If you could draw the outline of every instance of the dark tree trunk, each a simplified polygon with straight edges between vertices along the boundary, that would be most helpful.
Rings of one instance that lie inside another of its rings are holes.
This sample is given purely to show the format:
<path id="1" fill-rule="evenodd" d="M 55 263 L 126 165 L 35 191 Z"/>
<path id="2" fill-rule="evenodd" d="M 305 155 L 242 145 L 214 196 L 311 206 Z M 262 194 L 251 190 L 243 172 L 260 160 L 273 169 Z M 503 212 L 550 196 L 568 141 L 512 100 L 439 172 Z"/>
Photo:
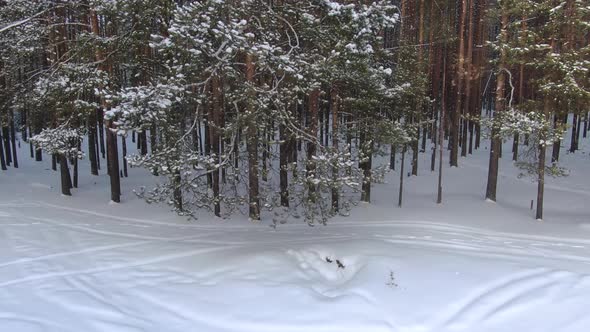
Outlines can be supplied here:
<path id="1" fill-rule="evenodd" d="M 123 175 L 124 177 L 128 177 L 128 165 L 126 157 L 127 157 L 127 151 L 126 136 L 121 136 L 122 144 L 122 151 L 123 171 Z"/>
<path id="2" fill-rule="evenodd" d="M 141 139 L 140 140 L 141 144 L 140 145 L 140 152 L 142 156 L 143 156 L 147 155 L 148 151 L 147 138 L 147 132 L 148 131 L 144 130 L 139 134 Z"/>
<path id="3" fill-rule="evenodd" d="M 333 87 L 331 93 L 332 123 L 332 147 L 334 152 L 338 152 L 339 146 L 339 141 L 338 128 L 339 120 L 338 116 L 339 112 L 339 95 L 337 87 Z M 339 169 L 338 165 L 334 165 L 332 169 L 332 176 L 334 183 L 331 189 L 331 197 L 332 213 L 339 213 L 339 188 L 335 186 L 339 176 Z M 329 123 L 329 111 L 326 114 L 326 123 Z M 328 137 L 328 126 L 326 126 L 326 137 Z M 326 147 L 328 142 L 326 138 Z"/>
<path id="4" fill-rule="evenodd" d="M 588 113 L 585 113 L 584 118 L 583 134 L 583 138 L 585 138 L 587 137 L 588 125 Z"/>
<path id="5" fill-rule="evenodd" d="M 174 193 L 173 191 L 174 202 L 175 208 L 179 211 L 183 211 L 183 200 L 181 186 L 181 176 L 180 172 L 176 172 L 174 175 Z"/>
<path id="6" fill-rule="evenodd" d="M 57 169 L 58 157 L 54 154 L 52 154 L 52 166 L 51 166 L 53 171 L 57 171 Z"/>
<path id="7" fill-rule="evenodd" d="M 248 104 L 248 115 L 251 117 L 247 126 L 246 148 L 248 153 L 249 185 L 249 216 L 251 220 L 260 220 L 259 184 L 258 165 L 258 140 L 256 122 L 254 117 L 253 98 L 255 98 L 254 92 L 250 92 Z M 255 70 L 252 55 L 248 54 L 246 56 L 246 80 L 253 83 Z"/>
<path id="8" fill-rule="evenodd" d="M 79 158 L 78 160 L 77 155 L 73 160 L 73 188 L 78 188 L 78 170 L 79 162 L 78 164 Z M 79 152 L 81 148 L 81 142 L 78 142 L 78 146 L 77 148 Z"/>
<path id="9" fill-rule="evenodd" d="M 581 120 L 582 116 L 580 115 L 578 116 L 576 132 L 575 145 L 575 149 L 577 150 L 579 149 L 579 145 L 581 128 L 582 124 L 581 125 Z M 14 146 L 13 147 L 13 151 L 15 151 Z M 14 138 L 13 140 L 13 146 L 14 144 Z M 14 153 L 15 155 L 17 154 L 15 153 Z M 16 156 L 15 159 L 16 161 Z M 17 167 L 16 165 L 15 167 Z"/>
<path id="10" fill-rule="evenodd" d="M 59 155 L 60 161 L 61 185 L 61 190 L 63 195 L 70 196 L 71 196 L 71 187 L 72 185 L 70 176 L 69 171 L 68 162 L 66 157 L 63 153 Z"/>
<path id="11" fill-rule="evenodd" d="M 94 133 L 95 146 L 96 160 L 97 169 L 99 170 L 101 169 L 100 154 L 99 139 L 97 127 L 97 124 L 95 124 Z"/>
<path id="12" fill-rule="evenodd" d="M 457 167 L 458 165 L 459 144 L 460 116 L 463 109 L 463 85 L 465 73 L 465 35 L 464 37 L 467 8 L 467 0 L 461 0 L 461 4 L 459 28 L 459 46 L 458 53 L 457 74 L 456 78 L 457 82 L 456 93 L 456 105 L 454 109 L 452 120 L 452 142 L 450 156 L 450 165 Z"/>
<path id="13" fill-rule="evenodd" d="M 105 150 L 104 129 L 104 121 L 102 108 L 97 110 L 98 126 L 99 139 L 100 147 L 100 152 L 102 156 L 103 160 L 105 157 Z"/>
<path id="14" fill-rule="evenodd" d="M 402 149 L 401 155 L 400 176 L 399 196 L 398 197 L 398 206 L 402 208 L 403 196 L 403 192 L 404 176 L 405 156 L 406 150 L 406 146 L 404 145 Z"/>
<path id="15" fill-rule="evenodd" d="M 544 191 L 545 171 L 545 164 L 546 146 L 540 144 L 539 148 L 539 152 L 538 175 L 538 186 L 537 197 L 536 220 L 543 220 Z"/>
<path id="16" fill-rule="evenodd" d="M 7 166 L 11 166 L 12 161 L 12 157 L 10 141 L 9 128 L 5 126 L 6 127 L 2 127 L 3 142 L 4 146 L 5 158 Z"/>
<path id="17" fill-rule="evenodd" d="M 210 172 L 212 179 L 212 186 L 214 202 L 214 212 L 215 216 L 220 217 L 221 215 L 220 198 L 220 169 L 219 165 L 220 161 L 220 137 L 219 133 L 220 117 L 223 108 L 221 96 L 221 84 L 219 76 L 215 75 L 212 80 L 211 86 L 213 99 L 210 108 L 211 116 L 208 122 L 213 125 L 209 127 L 211 147 L 212 147 L 211 155 L 213 158 L 216 165 L 216 168 Z"/>
<path id="18" fill-rule="evenodd" d="M 90 112 L 87 117 L 88 137 L 88 152 L 91 169 L 91 175 L 98 176 L 98 165 L 97 161 L 98 157 L 96 147 L 96 112 Z"/>
<path id="19" fill-rule="evenodd" d="M 576 137 L 578 121 L 578 117 L 577 114 L 574 114 L 573 116 L 572 127 L 571 139 L 570 143 L 570 147 L 569 151 L 570 153 L 574 153 L 576 150 Z"/>
<path id="20" fill-rule="evenodd" d="M 361 201 L 370 203 L 371 201 L 372 163 L 372 148 L 373 150 L 372 141 L 368 144 L 365 139 L 361 139 L 361 149 L 365 151 L 362 152 L 362 161 L 359 165 L 363 172 L 363 179 L 361 191 Z M 362 138 L 365 135 L 361 133 Z"/>
<path id="21" fill-rule="evenodd" d="M 320 90 L 317 88 L 310 92 L 309 99 L 309 114 L 308 133 L 310 137 L 310 140 L 307 144 L 306 176 L 308 180 L 308 189 L 310 198 L 312 202 L 316 202 L 316 184 L 310 179 L 314 179 L 316 174 L 316 164 L 313 158 L 316 153 L 317 128 Z"/>
<path id="22" fill-rule="evenodd" d="M 111 194 L 111 201 L 118 203 L 120 202 L 121 189 L 120 188 L 120 176 L 119 167 L 118 152 L 117 135 L 110 130 L 111 125 L 108 121 L 107 126 L 107 133 L 106 133 L 108 156 L 108 166 L 110 178 Z"/>
<path id="23" fill-rule="evenodd" d="M 10 129 L 11 143 L 12 151 L 13 165 L 14 169 L 19 167 L 18 163 L 18 159 L 16 143 L 16 132 L 14 120 L 14 114 L 12 110 L 11 108 L 10 113 Z"/>
<path id="24" fill-rule="evenodd" d="M 4 148 L 2 142 L 1 142 L 3 138 L 2 139 L 2 134 L 0 131 L 0 168 L 3 170 L 7 170 L 6 160 L 5 159 Z"/>
<path id="25" fill-rule="evenodd" d="M 501 153 L 502 140 L 498 137 L 496 118 L 505 109 L 505 96 L 504 92 L 506 75 L 504 71 L 505 68 L 506 54 L 504 50 L 502 50 L 500 56 L 499 72 L 497 76 L 496 87 L 496 101 L 494 117 L 494 121 L 492 133 L 489 162 L 488 177 L 486 191 L 486 199 L 496 202 L 498 174 L 499 160 Z M 499 38 L 505 41 L 507 40 L 507 30 L 509 18 L 507 13 L 503 12 L 502 15 L 502 29 Z"/>
<path id="26" fill-rule="evenodd" d="M 561 147 L 561 140 L 557 140 L 553 145 L 552 152 L 552 163 L 556 163 L 559 162 L 559 159 Z M 554 128 L 556 128 L 567 122 L 567 114 L 560 119 L 558 115 L 554 115 Z"/>
<path id="27" fill-rule="evenodd" d="M 285 207 L 289 207 L 288 177 L 288 162 L 290 151 L 291 144 L 285 133 L 285 126 L 281 124 L 279 127 L 280 143 L 280 182 L 280 196 L 281 206 Z"/>
<path id="28" fill-rule="evenodd" d="M 395 163 L 396 151 L 396 147 L 393 143 L 390 147 L 390 165 L 389 165 L 391 170 L 395 170 Z"/>

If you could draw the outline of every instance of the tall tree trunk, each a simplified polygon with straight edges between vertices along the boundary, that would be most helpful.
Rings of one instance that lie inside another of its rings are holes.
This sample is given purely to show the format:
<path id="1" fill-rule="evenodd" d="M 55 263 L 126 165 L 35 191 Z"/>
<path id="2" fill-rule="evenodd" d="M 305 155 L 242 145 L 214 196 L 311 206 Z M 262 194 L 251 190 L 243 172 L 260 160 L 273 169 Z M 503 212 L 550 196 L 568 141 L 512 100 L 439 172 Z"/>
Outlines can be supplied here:
<path id="1" fill-rule="evenodd" d="M 452 141 L 450 157 L 450 165 L 457 167 L 458 165 L 458 156 L 459 142 L 460 118 L 463 102 L 463 83 L 465 75 L 465 26 L 467 10 L 467 0 L 461 0 L 461 10 L 459 26 L 459 46 L 458 53 L 457 74 L 456 78 L 457 82 L 456 93 L 456 105 L 453 113 L 452 132 Z"/>
<path id="2" fill-rule="evenodd" d="M 260 220 L 259 182 L 258 165 L 258 137 L 256 125 L 256 121 L 253 104 L 253 99 L 255 97 L 253 89 L 250 93 L 247 109 L 249 120 L 247 126 L 247 141 L 246 141 L 248 156 L 249 180 L 249 216 L 251 220 Z M 255 65 L 251 54 L 246 54 L 246 79 L 250 84 L 254 84 Z"/>
<path id="3" fill-rule="evenodd" d="M 439 151 L 439 162 L 438 177 L 437 204 L 442 204 L 442 197 L 443 189 L 442 184 L 443 160 L 444 138 L 445 119 L 446 111 L 446 101 L 447 97 L 446 82 L 446 71 L 447 67 L 446 54 L 443 60 L 443 71 L 442 86 L 441 109 L 440 114 L 439 137 L 439 142 L 440 146 Z M 444 52 L 445 54 L 447 51 L 446 46 Z"/>
<path id="4" fill-rule="evenodd" d="M 110 177 L 111 197 L 112 202 L 120 203 L 121 188 L 120 190 L 120 177 L 118 153 L 118 145 L 116 133 L 111 130 L 114 127 L 111 119 L 106 123 L 106 141 L 108 158 L 107 159 L 107 169 Z M 103 110 L 106 109 L 106 101 L 103 99 L 101 103 L 102 108 L 98 109 L 99 127 L 100 133 L 101 151 L 104 159 L 104 152 L 102 151 L 104 147 L 103 138 L 103 129 L 104 117 Z M 91 28 L 92 33 L 96 36 L 100 36 L 100 31 L 98 15 L 94 10 L 91 10 L 89 15 Z M 112 68 L 106 64 L 105 60 L 106 60 L 102 50 L 98 49 L 95 54 L 96 61 L 99 61 L 101 69 L 106 71 L 110 76 L 112 73 Z"/>
<path id="5" fill-rule="evenodd" d="M 463 124 L 463 132 L 461 150 L 461 156 L 466 158 L 468 150 L 468 130 L 470 128 L 469 132 L 473 134 L 472 126 L 472 122 L 467 116 L 475 113 L 471 108 L 472 79 L 474 75 L 473 70 L 473 51 L 475 8 L 475 0 L 469 0 L 469 11 L 467 42 L 467 50 L 465 68 L 465 74 L 464 78 L 465 82 L 465 97 L 463 113 L 464 117 Z"/>
<path id="6" fill-rule="evenodd" d="M 498 175 L 499 160 L 502 141 L 498 136 L 497 127 L 497 122 L 496 118 L 505 108 L 505 98 L 504 94 L 506 74 L 505 73 L 506 53 L 503 48 L 500 55 L 499 70 L 497 76 L 496 97 L 496 101 L 493 127 L 492 132 L 491 144 L 489 162 L 488 176 L 486 192 L 486 199 L 496 202 L 496 198 Z M 499 40 L 503 42 L 507 42 L 507 30 L 509 18 L 505 10 L 502 14 L 502 25 Z"/>
<path id="7" fill-rule="evenodd" d="M 538 184 L 537 195 L 536 220 L 543 220 L 544 191 L 545 171 L 545 163 L 546 147 L 543 143 L 539 145 L 538 170 Z"/>
<path id="8" fill-rule="evenodd" d="M 338 119 L 339 107 L 339 97 L 338 88 L 334 85 L 331 92 L 332 122 L 332 147 L 335 153 L 339 151 L 339 144 L 338 125 L 339 117 Z M 339 213 L 339 188 L 334 184 L 338 181 L 339 175 L 339 168 L 337 164 L 335 164 L 332 169 L 333 186 L 331 189 L 331 197 L 332 213 Z M 326 113 L 326 122 L 329 123 L 329 113 Z M 326 136 L 328 131 L 326 127 Z"/>
<path id="9" fill-rule="evenodd" d="M 213 77 L 211 86 L 213 99 L 211 104 L 210 111 L 212 112 L 210 122 L 212 125 L 209 130 L 211 135 L 210 139 L 212 150 L 212 156 L 216 165 L 215 169 L 210 172 L 212 176 L 212 187 L 214 199 L 214 213 L 217 217 L 221 217 L 220 198 L 220 169 L 219 165 L 220 161 L 219 119 L 223 107 L 221 97 L 221 85 L 219 75 L 214 75 Z"/>
<path id="10" fill-rule="evenodd" d="M 289 207 L 288 175 L 288 163 L 290 151 L 291 144 L 289 139 L 286 135 L 284 123 L 279 125 L 280 145 L 280 184 L 280 196 L 281 206 L 285 207 Z"/>
<path id="11" fill-rule="evenodd" d="M 424 28 L 425 6 L 425 0 L 420 0 L 419 9 L 418 36 L 418 70 L 422 75 L 424 70 L 423 71 L 424 64 L 423 60 L 424 46 Z M 420 142 L 420 137 L 421 127 L 419 124 L 416 128 L 417 136 L 415 141 L 413 142 L 412 147 L 413 152 L 412 157 L 412 175 L 418 175 L 419 146 Z M 421 97 L 416 105 L 416 111 L 415 120 L 420 123 L 422 119 L 423 109 L 423 103 Z M 423 138 L 425 145 L 425 135 Z"/>
<path id="12" fill-rule="evenodd" d="M 319 98 L 320 92 L 319 88 L 316 88 L 309 93 L 309 116 L 308 132 L 310 139 L 307 144 L 307 150 L 306 173 L 309 195 L 312 202 L 316 202 L 316 185 L 313 180 L 315 179 L 316 171 L 316 163 L 313 159 L 316 154 L 317 127 L 318 123 Z"/>

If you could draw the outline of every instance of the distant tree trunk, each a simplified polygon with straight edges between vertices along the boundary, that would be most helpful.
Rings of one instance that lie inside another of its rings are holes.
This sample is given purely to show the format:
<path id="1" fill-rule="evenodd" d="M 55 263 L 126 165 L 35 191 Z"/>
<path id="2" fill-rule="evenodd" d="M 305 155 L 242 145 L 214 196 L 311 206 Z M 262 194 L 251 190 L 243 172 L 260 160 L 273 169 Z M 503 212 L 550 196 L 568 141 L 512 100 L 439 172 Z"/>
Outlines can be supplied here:
<path id="1" fill-rule="evenodd" d="M 179 211 L 183 211 L 183 200 L 181 186 L 181 176 L 180 171 L 176 171 L 174 174 L 173 180 L 174 184 L 174 190 L 173 195 L 175 208 Z"/>
<path id="2" fill-rule="evenodd" d="M 19 167 L 18 162 L 17 150 L 16 145 L 16 132 L 14 120 L 14 113 L 12 109 L 11 108 L 9 112 L 10 114 L 10 129 L 11 143 L 12 151 L 13 165 L 14 169 Z"/>
<path id="3" fill-rule="evenodd" d="M 98 136 L 98 129 L 97 131 L 98 124 L 95 123 L 94 126 L 94 141 L 95 145 L 94 149 L 96 153 L 96 168 L 100 170 L 100 149 L 98 141 L 99 141 Z"/>
<path id="4" fill-rule="evenodd" d="M 90 111 L 87 117 L 88 137 L 88 152 L 91 169 L 91 175 L 98 176 L 98 162 L 97 164 L 98 157 L 96 147 L 96 111 Z"/>
<path id="5" fill-rule="evenodd" d="M 439 136 L 439 158 L 438 181 L 437 204 L 442 204 L 442 197 L 443 189 L 442 184 L 443 160 L 444 140 L 444 136 L 446 105 L 446 100 L 447 96 L 446 89 L 446 66 L 447 68 L 446 54 L 443 59 L 443 71 L 442 86 L 441 109 L 440 113 Z M 445 46 L 444 54 L 447 51 Z"/>
<path id="6" fill-rule="evenodd" d="M 306 175 L 308 183 L 308 188 L 312 202 L 316 202 L 316 185 L 313 181 L 316 174 L 316 163 L 313 159 L 316 154 L 316 148 L 318 117 L 320 89 L 316 88 L 309 93 L 309 115 L 310 115 L 308 127 L 308 132 L 310 139 L 307 145 Z"/>
<path id="7" fill-rule="evenodd" d="M 575 145 L 575 149 L 577 150 L 579 149 L 579 145 L 581 128 L 581 122 L 582 116 L 580 115 L 578 115 L 576 131 Z M 14 147 L 14 146 L 13 147 L 13 151 L 16 151 Z M 14 138 L 13 140 L 13 145 L 14 145 Z M 15 159 L 16 161 L 16 156 Z M 17 167 L 16 165 L 15 167 Z"/>
<path id="8" fill-rule="evenodd" d="M 29 138 L 28 143 L 29 141 L 29 147 L 30 157 L 33 158 L 35 157 L 35 154 L 33 144 L 31 140 L 30 139 L 32 136 L 32 131 L 30 125 L 29 128 Z"/>
<path id="9" fill-rule="evenodd" d="M 78 168 L 79 164 L 78 162 L 79 160 L 77 156 L 73 159 L 73 186 L 74 188 L 78 188 Z M 78 144 L 77 150 L 80 151 L 81 149 L 81 141 L 79 141 Z"/>
<path id="10" fill-rule="evenodd" d="M 210 109 L 211 113 L 210 123 L 213 125 L 209 127 L 210 135 L 210 139 L 212 150 L 212 156 L 216 165 L 214 170 L 209 173 L 212 175 L 212 187 L 214 199 L 214 212 L 215 216 L 220 217 L 221 215 L 220 200 L 220 154 L 219 123 L 220 115 L 223 107 L 221 97 L 221 83 L 218 75 L 214 75 L 211 84 L 213 98 Z"/>
<path id="11" fill-rule="evenodd" d="M 68 162 L 66 157 L 64 153 L 59 155 L 60 161 L 61 185 L 61 190 L 63 195 L 70 196 L 71 196 L 71 189 L 70 189 L 72 185 L 70 176 L 69 171 Z"/>
<path id="12" fill-rule="evenodd" d="M 538 174 L 538 183 L 537 198 L 536 219 L 541 220 L 543 219 L 544 189 L 545 162 L 546 146 L 540 143 L 539 148 Z"/>
<path id="13" fill-rule="evenodd" d="M 339 112 L 339 94 L 337 86 L 333 86 L 331 93 L 332 121 L 332 147 L 334 152 L 338 152 L 339 148 L 338 122 L 339 122 L 338 114 Z M 331 190 L 332 213 L 339 213 L 339 189 L 334 184 Z M 338 180 L 339 174 L 339 168 L 337 164 L 335 164 L 332 169 L 332 177 L 335 184 Z M 329 123 L 329 113 L 326 113 L 326 122 Z M 326 127 L 326 136 L 328 131 Z"/>
<path id="14" fill-rule="evenodd" d="M 396 146 L 393 144 L 391 144 L 390 149 L 390 160 L 389 165 L 391 170 L 395 170 L 395 166 L 396 160 L 395 161 L 396 153 Z"/>
<path id="15" fill-rule="evenodd" d="M 367 140 L 365 135 L 362 131 L 361 133 L 360 135 L 362 138 L 360 143 L 362 152 L 362 160 L 360 166 L 363 172 L 363 179 L 361 191 L 361 201 L 371 203 L 371 193 L 372 171 L 372 158 L 373 142 L 371 139 Z M 366 126 L 364 130 L 366 130 Z"/>
<path id="16" fill-rule="evenodd" d="M 546 157 L 546 145 L 543 143 L 539 143 L 538 170 L 537 168 L 538 178 L 537 198 L 536 219 L 539 220 L 543 220 L 544 195 L 545 169 Z M 544 107 L 544 113 L 546 118 L 548 119 L 550 110 L 549 98 L 545 96 Z M 546 133 L 541 133 L 542 136 Z"/>
<path id="17" fill-rule="evenodd" d="M 247 141 L 246 141 L 248 156 L 249 180 L 249 216 L 251 220 L 260 220 L 259 184 L 258 165 L 258 137 L 252 98 L 255 98 L 253 90 L 250 94 L 247 109 L 249 120 L 247 127 Z M 254 82 L 255 67 L 251 54 L 246 54 L 246 78 L 252 85 Z"/>
<path id="18" fill-rule="evenodd" d="M 524 65 L 520 65 L 519 76 L 519 103 L 522 104 L 524 100 Z M 513 158 L 512 156 L 513 161 L 517 161 L 518 159 L 519 147 L 519 142 L 520 138 L 518 132 L 514 134 L 513 141 L 513 146 L 512 150 L 513 154 Z"/>
<path id="19" fill-rule="evenodd" d="M 155 154 L 157 150 L 157 133 L 158 133 L 156 124 L 155 123 L 151 125 L 150 130 L 150 145 L 152 154 Z M 158 170 L 159 169 L 156 168 L 152 169 L 152 173 L 154 176 L 158 176 Z M 126 168 L 126 161 L 124 167 Z"/>
<path id="20" fill-rule="evenodd" d="M 4 149 L 6 157 L 6 163 L 9 167 L 10 166 L 12 162 L 12 157 L 10 141 L 9 129 L 7 126 L 3 127 L 2 126 L 2 130 Z"/>
<path id="21" fill-rule="evenodd" d="M 583 134 L 583 138 L 585 138 L 587 137 L 588 125 L 588 113 L 585 113 L 584 115 L 584 119 Z"/>
<path id="22" fill-rule="evenodd" d="M 288 162 L 290 151 L 291 145 L 289 139 L 286 135 L 285 129 L 285 125 L 281 124 L 279 125 L 280 145 L 280 184 L 280 196 L 281 206 L 285 207 L 289 207 L 288 175 Z"/>
<path id="23" fill-rule="evenodd" d="M 1 142 L 3 138 L 2 139 L 2 134 L 0 131 L 0 167 L 1 169 L 6 171 L 7 169 L 7 167 L 5 157 L 3 144 Z"/>
<path id="24" fill-rule="evenodd" d="M 58 156 L 56 154 L 52 154 L 52 162 L 51 166 L 53 171 L 57 171 Z"/>
<path id="25" fill-rule="evenodd" d="M 262 135 L 263 139 L 264 137 L 262 147 L 263 148 L 262 155 L 262 171 L 261 173 L 262 177 L 262 181 L 267 182 L 268 180 L 268 170 L 267 163 L 269 156 L 269 143 L 268 145 L 269 137 L 269 131 L 272 131 L 272 129 L 269 130 L 269 123 L 265 123 Z"/>
<path id="26" fill-rule="evenodd" d="M 557 140 L 553 145 L 552 152 L 552 163 L 556 164 L 559 160 L 560 153 L 561 147 L 561 140 Z M 566 114 L 560 119 L 558 115 L 554 115 L 554 128 L 556 128 L 562 125 L 567 123 L 568 115 Z"/>
<path id="27" fill-rule="evenodd" d="M 398 201 L 398 206 L 402 208 L 403 196 L 403 192 L 404 174 L 405 156 L 406 150 L 406 146 L 404 143 L 401 154 L 400 178 L 399 192 Z"/>
<path id="28" fill-rule="evenodd" d="M 42 120 L 36 119 L 35 122 L 34 134 L 37 135 L 41 133 L 42 124 L 41 121 Z M 42 150 L 40 149 L 35 149 L 35 161 L 40 162 L 42 161 Z M 37 116 L 38 118 L 41 116 Z M 32 141 L 30 144 L 32 145 Z"/>

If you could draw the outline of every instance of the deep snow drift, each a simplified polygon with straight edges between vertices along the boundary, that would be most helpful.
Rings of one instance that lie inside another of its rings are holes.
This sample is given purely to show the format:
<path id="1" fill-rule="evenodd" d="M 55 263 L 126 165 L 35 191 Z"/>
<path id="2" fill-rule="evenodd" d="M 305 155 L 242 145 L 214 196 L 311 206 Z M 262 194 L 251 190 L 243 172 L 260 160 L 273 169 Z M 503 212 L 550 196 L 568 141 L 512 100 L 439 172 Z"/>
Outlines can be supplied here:
<path id="1" fill-rule="evenodd" d="M 389 174 L 390 183 L 375 186 L 373 205 L 359 205 L 349 217 L 332 220 L 328 226 L 311 226 L 295 220 L 273 229 L 268 221 L 255 225 L 242 218 L 215 220 L 203 217 L 193 222 L 174 215 L 165 207 L 147 205 L 130 192 L 149 176 L 143 170 L 131 169 L 129 178 L 122 180 L 123 204 L 108 203 L 107 176 L 91 177 L 85 164 L 81 166 L 80 186 L 71 198 L 59 195 L 59 175 L 49 169 L 49 160 L 39 164 L 29 159 L 26 145 L 20 150 L 21 168 L 0 173 L 0 331 L 13 332 L 137 332 L 210 332 L 233 331 L 269 332 L 422 331 L 484 331 L 586 332 L 590 330 L 590 222 L 586 209 L 590 198 L 588 167 L 590 157 L 583 151 L 563 155 L 564 164 L 573 173 L 567 178 L 547 181 L 545 220 L 535 221 L 529 203 L 535 197 L 536 184 L 527 179 L 519 179 L 507 153 L 502 163 L 497 205 L 483 201 L 488 150 L 484 147 L 469 158 L 460 160 L 460 169 L 444 168 L 444 205 L 435 205 L 436 175 L 428 170 L 428 156 L 423 156 L 419 177 L 407 178 L 404 208 L 396 208 L 398 172 Z"/>

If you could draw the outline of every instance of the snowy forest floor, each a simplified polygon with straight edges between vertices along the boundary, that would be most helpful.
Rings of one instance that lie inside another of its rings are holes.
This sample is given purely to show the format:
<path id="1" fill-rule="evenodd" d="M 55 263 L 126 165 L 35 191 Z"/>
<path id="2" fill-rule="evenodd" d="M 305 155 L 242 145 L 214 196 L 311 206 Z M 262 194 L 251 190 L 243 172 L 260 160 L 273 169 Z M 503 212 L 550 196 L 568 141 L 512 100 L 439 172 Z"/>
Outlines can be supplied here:
<path id="1" fill-rule="evenodd" d="M 460 168 L 444 168 L 444 205 L 435 205 L 436 173 L 429 172 L 429 155 L 421 155 L 420 176 L 406 178 L 404 208 L 396 207 L 399 172 L 389 173 L 388 183 L 375 185 L 372 204 L 355 207 L 350 216 L 332 219 L 327 226 L 311 227 L 299 220 L 272 228 L 268 220 L 256 225 L 241 217 L 223 221 L 205 217 L 193 222 L 177 216 L 166 207 L 145 204 L 130 192 L 149 177 L 144 170 L 130 169 L 130 177 L 122 180 L 123 204 L 109 204 L 107 176 L 89 177 L 86 162 L 81 166 L 80 186 L 71 198 L 59 195 L 59 174 L 50 170 L 50 161 L 36 163 L 29 158 L 26 144 L 20 149 L 21 168 L 0 173 L 0 332 L 137 332 L 211 332 L 234 331 L 268 332 L 425 331 L 587 332 L 590 328 L 590 221 L 587 210 L 590 199 L 589 145 L 574 154 L 562 153 L 563 165 L 571 170 L 570 177 L 547 180 L 545 221 L 536 221 L 529 205 L 536 194 L 536 184 L 525 178 L 519 179 L 510 159 L 509 143 L 501 164 L 497 204 L 483 200 L 489 150 L 486 142 L 474 155 L 460 160 Z"/>

